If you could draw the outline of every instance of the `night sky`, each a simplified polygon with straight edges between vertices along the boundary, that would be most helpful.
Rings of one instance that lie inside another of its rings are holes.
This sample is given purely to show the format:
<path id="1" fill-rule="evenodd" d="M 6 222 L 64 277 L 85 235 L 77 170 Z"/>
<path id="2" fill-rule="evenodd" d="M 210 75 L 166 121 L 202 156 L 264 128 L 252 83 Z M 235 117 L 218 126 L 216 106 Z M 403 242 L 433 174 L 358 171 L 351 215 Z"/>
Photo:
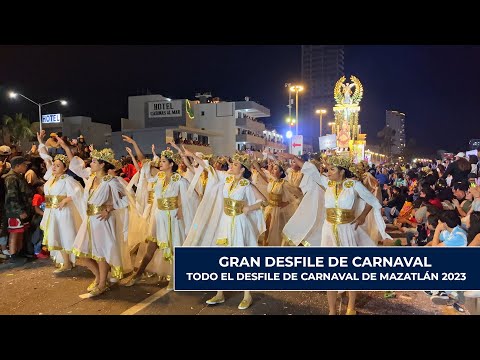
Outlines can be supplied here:
<path id="1" fill-rule="evenodd" d="M 45 102 L 59 98 L 66 98 L 70 105 L 64 109 L 58 104 L 48 105 L 43 112 L 61 112 L 65 116 L 83 115 L 92 117 L 94 121 L 110 123 L 114 130 L 119 130 L 120 118 L 128 116 L 127 96 L 147 93 L 160 94 L 172 98 L 193 98 L 196 92 L 208 91 L 226 101 L 244 100 L 245 95 L 271 109 L 270 122 L 282 132 L 287 110 L 288 95 L 283 83 L 300 81 L 301 67 L 301 46 L 236 45 L 128 46 L 0 46 L 0 115 L 23 112 L 32 119 L 37 119 L 37 107 L 23 99 L 11 101 L 6 94 L 9 89 L 14 89 L 38 102 Z M 480 46 L 462 46 L 346 45 L 345 50 L 345 71 L 347 76 L 356 75 L 364 85 L 364 97 L 361 104 L 360 122 L 369 142 L 378 143 L 376 133 L 385 125 L 385 110 L 390 109 L 406 113 L 406 135 L 416 139 L 419 155 L 434 153 L 438 148 L 453 151 L 465 150 L 469 139 L 480 138 L 480 123 L 476 117 L 480 96 L 477 81 L 480 77 Z"/>

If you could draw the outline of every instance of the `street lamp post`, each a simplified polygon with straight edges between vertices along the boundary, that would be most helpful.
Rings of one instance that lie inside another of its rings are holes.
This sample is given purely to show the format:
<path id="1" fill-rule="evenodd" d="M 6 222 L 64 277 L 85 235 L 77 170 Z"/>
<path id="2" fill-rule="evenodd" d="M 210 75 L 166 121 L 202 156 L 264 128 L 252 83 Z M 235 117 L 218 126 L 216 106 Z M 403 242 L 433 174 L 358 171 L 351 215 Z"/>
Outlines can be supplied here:
<path id="1" fill-rule="evenodd" d="M 289 153 L 293 153 L 292 144 L 292 130 L 291 132 L 292 126 L 296 123 L 296 119 L 289 117 L 286 120 L 289 126 L 290 126 L 290 130 L 289 131 L 288 130 L 286 135 L 289 140 L 290 138 L 290 146 Z"/>
<path id="2" fill-rule="evenodd" d="M 303 86 L 299 85 L 295 85 L 290 87 L 290 91 L 294 91 L 296 95 L 296 131 L 296 135 L 298 135 L 298 97 L 298 93 L 304 90 Z"/>
<path id="3" fill-rule="evenodd" d="M 68 105 L 66 100 L 60 99 L 53 100 L 45 103 L 38 103 L 29 98 L 22 94 L 11 91 L 9 94 L 10 99 L 11 98 L 15 98 L 18 96 L 20 96 L 38 106 L 39 123 L 40 129 L 40 133 L 42 130 L 42 106 L 53 103 L 58 102 L 62 103 L 60 104 L 64 106 Z"/>
<path id="4" fill-rule="evenodd" d="M 288 106 L 289 112 L 289 118 L 291 118 L 292 99 L 291 98 L 291 91 L 289 90 L 289 98 L 287 108 Z M 285 83 L 285 87 L 289 89 L 291 86 L 291 83 Z"/>
<path id="5" fill-rule="evenodd" d="M 327 110 L 325 109 L 317 109 L 316 112 L 318 114 L 320 114 L 320 137 L 322 136 L 323 128 L 322 130 L 323 126 L 322 119 L 323 119 L 323 115 L 327 113 Z"/>
<path id="6" fill-rule="evenodd" d="M 334 128 L 335 122 L 329 122 L 328 125 L 332 127 L 331 133 L 333 136 L 334 132 Z"/>

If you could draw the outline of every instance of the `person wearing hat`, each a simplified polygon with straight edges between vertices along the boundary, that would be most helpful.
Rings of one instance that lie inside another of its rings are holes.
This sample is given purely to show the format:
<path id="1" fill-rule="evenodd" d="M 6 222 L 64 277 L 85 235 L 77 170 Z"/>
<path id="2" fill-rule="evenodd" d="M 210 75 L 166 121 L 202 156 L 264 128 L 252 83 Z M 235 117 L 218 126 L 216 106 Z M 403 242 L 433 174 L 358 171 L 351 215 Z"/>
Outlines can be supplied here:
<path id="1" fill-rule="evenodd" d="M 209 166 L 188 149 L 184 149 L 184 155 L 192 157 L 203 168 L 207 168 L 210 173 L 209 180 L 210 184 L 220 183 L 223 198 L 223 202 L 218 203 L 220 211 L 215 212 L 205 207 L 210 196 L 217 196 L 207 191 L 198 210 L 205 217 L 194 223 L 208 230 L 211 225 L 216 225 L 217 230 L 212 237 L 201 236 L 201 238 L 186 242 L 189 246 L 193 243 L 197 246 L 243 247 L 252 246 L 258 246 L 258 237 L 265 232 L 266 226 L 262 210 L 262 205 L 267 199 L 250 183 L 252 160 L 249 154 L 243 153 L 237 153 L 231 157 L 233 162 L 228 172 L 218 171 Z M 241 311 L 250 307 L 253 301 L 250 291 L 244 291 L 244 296 L 238 307 Z M 205 302 L 210 305 L 220 304 L 225 302 L 223 291 L 218 291 L 215 296 Z"/>
<path id="2" fill-rule="evenodd" d="M 11 156 L 12 152 L 10 147 L 5 145 L 1 145 L 3 146 L 0 146 L 0 176 L 5 174 L 9 172 L 11 168 L 11 163 L 10 165 L 9 159 Z"/>
<path id="3" fill-rule="evenodd" d="M 57 140 L 57 133 L 52 132 L 50 135 L 50 138 L 46 141 L 45 146 L 47 146 L 49 148 L 59 148 L 60 146 L 60 145 Z"/>
<path id="4" fill-rule="evenodd" d="M 471 166 L 464 152 L 459 152 L 455 157 L 455 161 L 450 163 L 442 176 L 445 180 L 450 174 L 452 177 L 451 183 L 454 184 L 458 182 L 467 181 L 468 175 L 471 171 Z"/>
<path id="5" fill-rule="evenodd" d="M 321 174 L 313 164 L 305 162 L 291 154 L 282 154 L 283 158 L 294 160 L 305 175 L 312 177 L 313 181 L 326 190 L 324 196 L 325 220 L 322 227 L 322 241 L 321 246 L 353 247 L 362 246 L 375 246 L 376 244 L 361 226 L 365 223 L 368 214 L 373 211 L 377 230 L 383 240 L 392 239 L 385 231 L 386 226 L 381 214 L 382 205 L 376 197 L 359 181 L 353 179 L 354 175 L 358 171 L 351 156 L 341 154 L 329 156 L 326 161 L 328 165 L 328 171 L 326 175 Z M 329 315 L 337 315 L 336 305 L 337 291 L 328 291 L 327 296 L 329 307 Z M 348 303 L 346 315 L 355 315 L 356 292 L 348 290 Z M 363 207 L 356 206 L 363 199 Z"/>
<path id="6" fill-rule="evenodd" d="M 108 175 L 108 171 L 116 168 L 117 163 L 112 149 L 94 150 L 91 153 L 92 160 L 89 168 L 85 168 L 85 162 L 77 156 L 73 156 L 69 147 L 60 138 L 59 143 L 65 151 L 69 160 L 69 169 L 78 176 L 85 180 L 85 186 L 81 202 L 78 206 L 84 209 L 84 216 L 73 245 L 72 253 L 81 258 L 83 263 L 94 275 L 95 279 L 88 287 L 86 297 L 98 296 L 104 293 L 109 287 L 107 280 L 109 272 L 113 278 L 119 279 L 132 270 L 131 261 L 127 255 L 129 251 L 125 251 L 126 244 L 124 240 L 126 225 L 122 221 L 125 217 L 113 212 L 121 212 L 130 206 L 129 199 L 123 186 L 116 177 Z"/>
<path id="7" fill-rule="evenodd" d="M 62 273 L 72 269 L 76 259 L 72 253 L 74 240 L 82 222 L 82 218 L 84 210 L 81 204 L 83 201 L 83 188 L 73 177 L 68 175 L 69 161 L 67 156 L 62 154 L 58 154 L 53 158 L 48 155 L 45 145 L 43 143 L 43 137 L 44 131 L 40 134 L 36 133 L 39 144 L 39 152 L 46 165 L 47 171 L 44 177 L 47 181 L 44 186 L 44 192 L 46 203 L 46 207 L 39 227 L 44 230 L 43 245 L 47 246 L 48 250 L 55 262 L 60 267 L 54 270 L 54 274 Z"/>
<path id="8" fill-rule="evenodd" d="M 23 240 L 25 229 L 28 225 L 28 220 L 31 210 L 31 203 L 33 195 L 31 189 L 25 179 L 24 174 L 26 173 L 29 162 L 22 156 L 17 156 L 10 159 L 11 166 L 11 170 L 6 174 L 2 176 L 5 186 L 5 215 L 7 219 L 9 238 L 9 251 L 12 257 L 11 261 L 15 261 L 19 252 L 23 249 Z"/>

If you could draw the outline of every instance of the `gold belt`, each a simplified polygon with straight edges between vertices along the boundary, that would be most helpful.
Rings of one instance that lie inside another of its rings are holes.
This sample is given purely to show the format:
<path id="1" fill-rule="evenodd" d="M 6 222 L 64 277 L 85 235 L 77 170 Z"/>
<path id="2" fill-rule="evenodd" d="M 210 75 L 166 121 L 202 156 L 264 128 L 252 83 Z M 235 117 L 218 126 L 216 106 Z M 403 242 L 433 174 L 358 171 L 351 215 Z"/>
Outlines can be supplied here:
<path id="1" fill-rule="evenodd" d="M 341 242 L 339 238 L 338 232 L 338 228 L 337 226 L 341 224 L 345 224 L 353 222 L 355 219 L 354 211 L 345 209 L 335 208 L 327 208 L 326 213 L 327 217 L 326 220 L 333 225 L 333 231 L 335 238 L 337 246 L 341 246 Z"/>
<path id="2" fill-rule="evenodd" d="M 269 193 L 269 204 L 270 206 L 279 207 L 281 202 L 282 202 L 282 194 L 279 194 Z"/>
<path id="3" fill-rule="evenodd" d="M 178 208 L 178 197 L 176 196 L 174 197 L 172 197 L 157 199 L 157 205 L 159 210 L 173 210 Z"/>
<path id="4" fill-rule="evenodd" d="M 66 197 L 67 196 L 57 195 L 46 195 L 45 198 L 45 204 L 46 208 L 58 208 L 59 203 L 65 199 Z"/>
<path id="5" fill-rule="evenodd" d="M 153 191 L 148 191 L 148 204 L 153 204 L 154 196 L 154 191 L 152 190 Z"/>
<path id="6" fill-rule="evenodd" d="M 224 198 L 224 213 L 229 216 L 237 216 L 241 214 L 242 214 L 243 207 L 245 206 L 245 202 L 243 201 L 237 201 L 230 198 Z"/>
<path id="7" fill-rule="evenodd" d="M 92 216 L 100 214 L 102 211 L 106 209 L 106 206 L 104 205 L 98 206 L 88 203 L 87 204 L 87 216 Z"/>
<path id="8" fill-rule="evenodd" d="M 337 208 L 327 208 L 326 210 L 327 220 L 329 223 L 334 224 L 344 224 L 352 222 L 355 218 L 354 212 L 353 210 L 349 210 Z"/>

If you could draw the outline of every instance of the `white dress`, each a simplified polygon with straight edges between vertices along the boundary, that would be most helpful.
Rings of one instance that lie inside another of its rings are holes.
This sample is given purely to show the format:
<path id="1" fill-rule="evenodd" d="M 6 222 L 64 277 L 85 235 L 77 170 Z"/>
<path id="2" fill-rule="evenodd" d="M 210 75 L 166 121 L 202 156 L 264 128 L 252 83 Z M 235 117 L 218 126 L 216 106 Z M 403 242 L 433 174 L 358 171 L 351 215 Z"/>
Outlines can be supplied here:
<path id="1" fill-rule="evenodd" d="M 223 212 L 224 201 L 223 194 L 224 181 L 220 180 L 227 177 L 226 173 L 222 171 L 215 171 L 213 167 L 208 166 L 208 178 L 203 197 L 198 207 L 190 229 L 186 238 L 183 246 L 215 246 L 217 237 L 216 236 L 222 216 Z M 195 191 L 195 183 L 191 183 L 188 190 L 188 194 Z"/>
<path id="2" fill-rule="evenodd" d="M 363 210 L 365 203 L 371 205 L 377 227 L 383 239 L 392 239 L 385 231 L 386 226 L 380 211 L 382 206 L 378 200 L 361 182 L 349 179 L 343 181 L 341 192 L 335 197 L 335 183 L 328 181 L 327 177 L 319 173 L 316 167 L 313 164 L 306 162 L 301 171 L 312 177 L 315 182 L 326 189 L 325 196 L 325 209 L 332 209 L 353 210 L 355 218 L 359 216 Z M 363 226 L 359 226 L 355 231 L 355 225 L 350 223 L 340 224 L 335 226 L 326 219 L 322 228 L 322 242 L 321 246 L 376 246 L 375 242 L 370 238 Z M 359 200 L 364 200 L 364 203 Z"/>
<path id="3" fill-rule="evenodd" d="M 221 215 L 218 231 L 216 235 L 216 245 L 221 246 L 232 246 L 236 247 L 251 246 L 257 246 L 260 235 L 266 230 L 265 220 L 261 210 L 255 210 L 250 212 L 246 215 L 242 213 L 234 216 L 227 215 L 224 211 Z M 236 182 L 233 175 L 228 175 L 223 172 L 217 172 L 220 181 L 224 182 L 223 191 L 223 197 L 229 199 L 236 201 L 243 201 L 248 207 L 262 201 L 256 199 L 254 191 L 249 180 L 245 179 Z"/>
<path id="4" fill-rule="evenodd" d="M 325 202 L 324 198 L 325 192 L 325 188 L 321 187 L 313 180 L 311 176 L 305 174 L 301 179 L 300 187 L 303 193 L 303 197 L 297 209 L 283 229 L 283 240 L 282 245 L 293 245 L 297 246 L 301 244 L 304 246 L 321 246 L 322 230 L 325 218 Z"/>
<path id="5" fill-rule="evenodd" d="M 39 150 L 40 155 L 46 164 L 47 172 L 44 177 L 47 181 L 44 186 L 44 192 L 45 196 L 59 196 L 70 197 L 73 199 L 61 210 L 55 207 L 46 208 L 40 226 L 44 234 L 42 245 L 46 245 L 56 263 L 64 263 L 60 250 L 71 254 L 75 238 L 82 221 L 82 215 L 85 211 L 83 204 L 83 187 L 72 177 L 65 174 L 59 177 L 53 176 L 51 168 L 53 160 L 48 154 L 44 145 L 40 143 Z M 71 262 L 75 264 L 75 255 L 70 255 Z"/>
<path id="6" fill-rule="evenodd" d="M 90 168 L 85 168 L 82 160 L 75 156 L 70 163 L 70 169 L 79 176 L 83 177 L 86 181 L 84 192 L 83 201 L 85 207 L 92 206 L 98 207 L 106 205 L 112 205 L 114 210 L 106 221 L 99 220 L 97 215 L 88 216 L 86 211 L 83 216 L 83 220 L 75 240 L 73 247 L 73 253 L 79 257 L 85 257 L 93 259 L 97 261 L 106 261 L 111 267 L 111 276 L 119 279 L 123 278 L 124 273 L 128 272 L 127 268 L 132 266 L 130 263 L 126 263 L 125 252 L 121 249 L 125 244 L 124 231 L 125 227 L 121 220 L 124 216 L 119 216 L 114 213 L 120 209 L 126 209 L 129 205 L 129 200 L 124 187 L 117 178 L 109 175 L 104 176 L 96 189 L 92 189 L 93 182 L 95 178 L 93 174 L 89 176 L 91 171 Z"/>
<path id="7" fill-rule="evenodd" d="M 163 250 L 163 256 L 165 260 L 170 262 L 173 260 L 174 248 L 178 246 L 182 246 L 189 229 L 190 229 L 196 209 L 194 204 L 198 204 L 198 198 L 195 192 L 189 198 L 187 191 L 189 184 L 187 180 L 177 173 L 173 174 L 167 184 L 166 179 L 166 174 L 162 171 L 157 174 L 158 179 L 155 184 L 154 191 L 154 199 L 153 203 L 155 220 L 150 225 L 148 240 L 156 242 L 159 248 Z M 164 210 L 158 208 L 158 200 L 162 201 L 163 199 L 177 197 L 181 203 L 183 219 L 179 220 L 176 217 L 179 208 Z"/>

